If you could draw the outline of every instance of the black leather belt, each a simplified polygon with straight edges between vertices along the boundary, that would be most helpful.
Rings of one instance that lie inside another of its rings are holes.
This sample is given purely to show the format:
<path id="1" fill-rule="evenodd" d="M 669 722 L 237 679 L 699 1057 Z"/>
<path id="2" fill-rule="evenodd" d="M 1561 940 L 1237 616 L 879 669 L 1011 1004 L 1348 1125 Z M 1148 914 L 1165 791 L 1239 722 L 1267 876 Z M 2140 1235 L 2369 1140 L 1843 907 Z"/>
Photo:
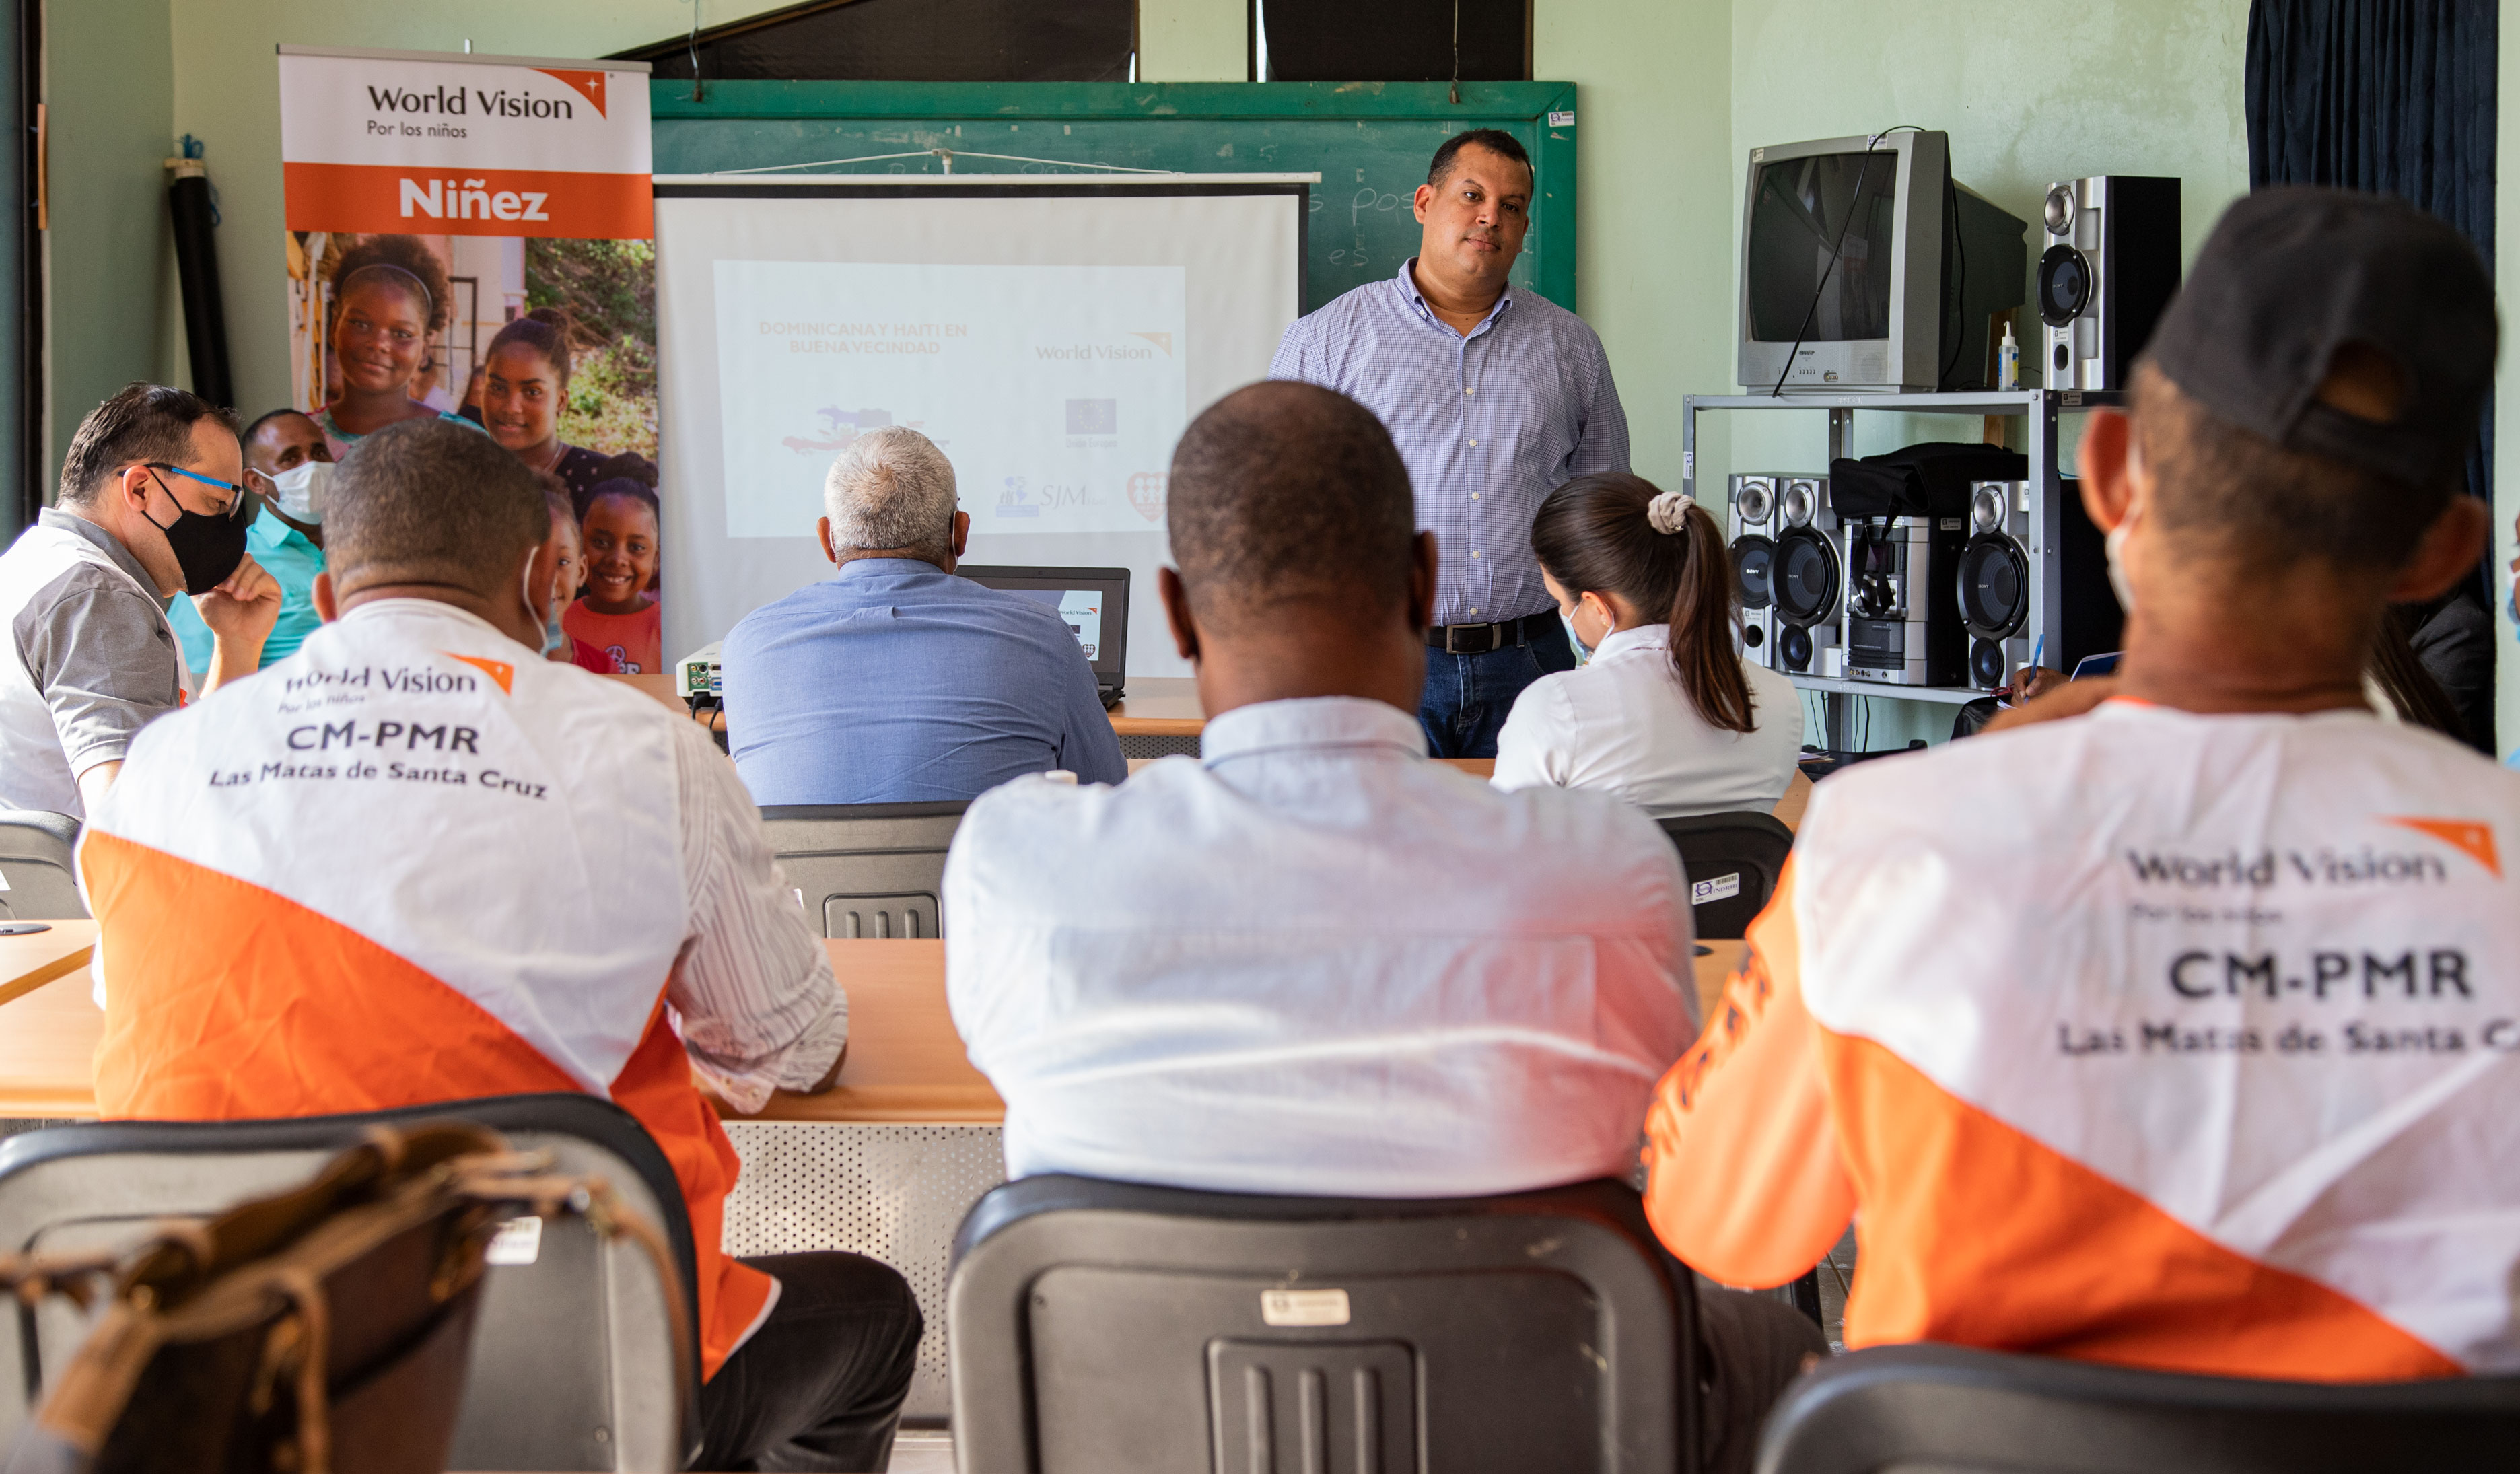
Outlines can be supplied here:
<path id="1" fill-rule="evenodd" d="M 1524 646 L 1537 636 L 1556 627 L 1558 616 L 1552 609 L 1507 622 L 1430 627 L 1426 633 L 1426 645 L 1431 648 L 1455 654 L 1480 654 L 1506 648 Z"/>

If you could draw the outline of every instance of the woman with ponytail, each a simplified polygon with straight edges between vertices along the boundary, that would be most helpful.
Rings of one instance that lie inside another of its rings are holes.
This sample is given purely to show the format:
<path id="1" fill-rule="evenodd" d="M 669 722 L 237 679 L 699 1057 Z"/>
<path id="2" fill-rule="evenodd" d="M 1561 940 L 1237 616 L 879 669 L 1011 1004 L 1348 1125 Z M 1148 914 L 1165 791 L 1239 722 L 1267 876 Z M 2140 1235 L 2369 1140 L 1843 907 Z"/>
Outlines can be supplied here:
<path id="1" fill-rule="evenodd" d="M 1735 653 L 1732 577 L 1728 550 L 1713 518 L 1688 498 L 1628 473 L 1603 473 L 1571 480 L 1548 496 L 1534 520 L 1533 547 L 1547 585 L 1588 664 L 1537 681 L 1520 694 L 1500 736 L 1493 783 L 1508 789 L 1545 785 L 1610 790 L 1657 819 L 1731 811 L 1768 811 L 1781 798 L 1795 772 L 1804 727 L 1799 697 L 1788 680 Z"/>

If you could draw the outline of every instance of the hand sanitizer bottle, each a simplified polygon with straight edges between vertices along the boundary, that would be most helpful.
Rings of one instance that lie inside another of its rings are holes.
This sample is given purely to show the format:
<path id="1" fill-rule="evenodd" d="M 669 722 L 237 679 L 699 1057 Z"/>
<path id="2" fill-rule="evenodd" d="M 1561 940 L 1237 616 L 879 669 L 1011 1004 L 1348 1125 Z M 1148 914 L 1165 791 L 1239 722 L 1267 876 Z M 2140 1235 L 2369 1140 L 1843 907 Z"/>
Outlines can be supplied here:
<path id="1" fill-rule="evenodd" d="M 2013 334 L 2012 325 L 2007 320 L 1998 358 L 1998 388 L 2002 391 L 2012 391 L 2019 388 L 2019 349 Z"/>

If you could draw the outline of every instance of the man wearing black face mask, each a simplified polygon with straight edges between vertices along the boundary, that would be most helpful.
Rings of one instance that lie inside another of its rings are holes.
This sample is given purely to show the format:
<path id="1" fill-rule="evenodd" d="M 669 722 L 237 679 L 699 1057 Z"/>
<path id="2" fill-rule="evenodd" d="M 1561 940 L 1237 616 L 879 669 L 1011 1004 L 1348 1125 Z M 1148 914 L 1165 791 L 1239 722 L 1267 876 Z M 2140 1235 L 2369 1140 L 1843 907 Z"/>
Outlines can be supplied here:
<path id="1" fill-rule="evenodd" d="M 205 691 L 254 670 L 282 602 L 278 585 L 246 555 L 245 534 L 255 510 L 243 488 L 243 462 L 232 416 L 180 389 L 135 382 L 98 407 L 83 423 L 66 455 L 57 502 L 0 558 L 0 611 L 9 640 L 0 649 L 0 807 L 54 811 L 79 819 L 114 779 L 130 739 L 145 723 L 181 705 L 186 694 L 183 660 L 164 612 L 173 597 L 187 593 L 215 639 Z"/>

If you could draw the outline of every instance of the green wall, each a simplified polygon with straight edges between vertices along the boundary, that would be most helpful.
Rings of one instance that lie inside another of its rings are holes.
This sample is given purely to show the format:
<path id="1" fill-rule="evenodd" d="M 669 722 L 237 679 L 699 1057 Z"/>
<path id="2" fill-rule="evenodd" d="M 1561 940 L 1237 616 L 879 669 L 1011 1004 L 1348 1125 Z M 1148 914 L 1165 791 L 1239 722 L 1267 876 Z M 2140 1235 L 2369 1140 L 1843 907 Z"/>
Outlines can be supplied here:
<path id="1" fill-rule="evenodd" d="M 50 427 L 44 493 L 48 501 L 61 453 L 87 411 L 127 381 L 158 376 L 179 312 L 172 310 L 172 250 L 162 160 L 174 152 L 170 97 L 175 82 L 166 0 L 78 0 L 48 6 L 47 71 L 48 230 L 44 270 L 49 306 Z"/>

